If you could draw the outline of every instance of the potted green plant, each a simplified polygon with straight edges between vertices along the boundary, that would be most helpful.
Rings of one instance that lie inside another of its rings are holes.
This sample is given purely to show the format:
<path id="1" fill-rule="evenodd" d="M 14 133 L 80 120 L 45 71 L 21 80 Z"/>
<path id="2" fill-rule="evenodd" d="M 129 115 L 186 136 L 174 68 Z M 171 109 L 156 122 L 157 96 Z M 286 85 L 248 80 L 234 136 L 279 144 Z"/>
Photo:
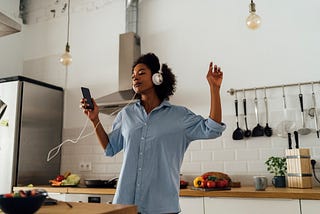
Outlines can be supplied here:
<path id="1" fill-rule="evenodd" d="M 272 180 L 272 184 L 276 187 L 286 187 L 285 174 L 287 173 L 287 169 L 286 158 L 284 157 L 276 157 L 272 156 L 268 158 L 268 159 L 265 163 L 267 166 L 267 171 L 273 174 L 274 174 L 274 176 Z"/>

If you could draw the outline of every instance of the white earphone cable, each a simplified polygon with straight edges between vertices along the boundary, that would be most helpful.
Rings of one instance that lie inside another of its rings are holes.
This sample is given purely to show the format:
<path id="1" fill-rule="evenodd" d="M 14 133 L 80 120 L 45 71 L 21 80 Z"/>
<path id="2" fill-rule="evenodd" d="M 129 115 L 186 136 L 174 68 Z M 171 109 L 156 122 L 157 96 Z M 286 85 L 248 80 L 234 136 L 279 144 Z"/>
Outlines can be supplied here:
<path id="1" fill-rule="evenodd" d="M 51 160 L 59 154 L 61 148 L 65 143 L 70 142 L 74 144 L 78 143 L 78 141 L 90 136 L 94 134 L 97 127 L 101 124 L 100 121 L 96 124 L 93 131 L 83 136 L 82 136 L 85 129 L 86 129 L 89 120 L 88 116 L 84 126 L 80 132 L 79 136 L 75 139 L 68 139 L 64 141 L 57 146 L 51 149 L 48 153 L 47 158 L 47 162 L 51 161 Z M 117 113 L 122 109 L 122 107 L 119 107 L 110 114 L 110 116 L 112 116 Z M 132 103 L 133 102 L 136 95 L 136 92 L 129 102 L 123 108 L 125 107 Z"/>

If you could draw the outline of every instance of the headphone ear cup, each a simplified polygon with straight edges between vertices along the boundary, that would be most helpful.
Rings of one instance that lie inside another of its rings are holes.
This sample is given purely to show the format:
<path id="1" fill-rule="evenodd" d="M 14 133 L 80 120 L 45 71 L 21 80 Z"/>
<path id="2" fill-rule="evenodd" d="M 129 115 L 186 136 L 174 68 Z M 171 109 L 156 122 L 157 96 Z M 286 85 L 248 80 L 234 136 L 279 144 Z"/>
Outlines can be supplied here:
<path id="1" fill-rule="evenodd" d="M 158 73 L 153 74 L 152 79 L 153 83 L 156 85 L 161 85 L 163 81 L 163 79 L 162 74 L 158 72 Z"/>

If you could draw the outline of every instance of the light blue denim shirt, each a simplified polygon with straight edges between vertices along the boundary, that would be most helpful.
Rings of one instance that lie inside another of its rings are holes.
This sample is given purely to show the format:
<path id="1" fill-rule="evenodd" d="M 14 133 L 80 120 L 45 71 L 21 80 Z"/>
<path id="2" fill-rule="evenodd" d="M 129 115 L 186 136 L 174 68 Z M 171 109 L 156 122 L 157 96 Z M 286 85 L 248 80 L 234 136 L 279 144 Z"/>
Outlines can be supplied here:
<path id="1" fill-rule="evenodd" d="M 139 101 L 129 105 L 120 111 L 115 119 L 111 133 L 109 135 L 109 143 L 106 149 L 106 156 L 113 156 L 123 149 L 123 163 L 120 174 L 116 192 L 113 203 L 122 204 L 134 204 L 138 206 L 139 212 L 144 213 L 176 213 L 180 211 L 179 202 L 180 170 L 184 155 L 191 141 L 199 139 L 211 139 L 220 136 L 226 127 L 224 123 L 220 124 L 209 118 L 205 120 L 202 116 L 196 115 L 185 107 L 171 105 L 168 101 L 164 101 L 148 115 Z"/>

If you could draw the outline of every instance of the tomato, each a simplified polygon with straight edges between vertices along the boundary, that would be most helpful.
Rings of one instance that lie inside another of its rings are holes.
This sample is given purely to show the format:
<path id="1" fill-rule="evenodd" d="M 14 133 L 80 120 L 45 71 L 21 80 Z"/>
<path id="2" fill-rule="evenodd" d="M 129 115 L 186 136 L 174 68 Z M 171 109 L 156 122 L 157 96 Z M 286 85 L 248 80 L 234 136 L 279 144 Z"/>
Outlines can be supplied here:
<path id="1" fill-rule="evenodd" d="M 229 183 L 228 180 L 224 179 L 221 181 L 223 182 L 223 186 L 226 187 L 227 187 Z"/>
<path id="2" fill-rule="evenodd" d="M 216 182 L 211 180 L 208 180 L 206 184 L 207 187 L 210 188 L 215 188 L 216 186 Z"/>
<path id="3" fill-rule="evenodd" d="M 201 187 L 203 188 L 207 188 L 207 180 L 203 180 L 201 183 Z"/>
<path id="4" fill-rule="evenodd" d="M 64 175 L 58 175 L 55 179 L 55 180 L 60 182 L 61 181 L 65 179 Z"/>
<path id="5" fill-rule="evenodd" d="M 207 180 L 209 176 L 209 174 L 205 174 L 201 176 L 204 180 Z"/>

